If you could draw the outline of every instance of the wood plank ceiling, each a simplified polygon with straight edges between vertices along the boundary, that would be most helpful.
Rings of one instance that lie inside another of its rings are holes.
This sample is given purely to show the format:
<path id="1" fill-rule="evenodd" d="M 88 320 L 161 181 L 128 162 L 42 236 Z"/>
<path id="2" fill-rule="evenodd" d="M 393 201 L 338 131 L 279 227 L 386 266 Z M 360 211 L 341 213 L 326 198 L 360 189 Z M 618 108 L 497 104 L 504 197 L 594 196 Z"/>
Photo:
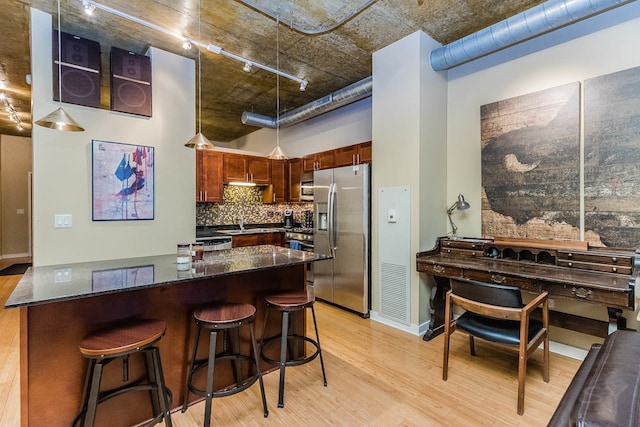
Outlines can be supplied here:
<path id="1" fill-rule="evenodd" d="M 371 75 L 371 58 L 373 52 L 420 29 L 442 44 L 446 44 L 536 5 L 543 0 L 234 0 L 201 0 L 200 38 L 198 35 L 198 0 L 103 0 L 99 3 L 193 39 L 217 45 L 227 51 L 276 69 L 276 34 L 280 45 L 279 70 L 309 81 L 306 91 L 299 91 L 299 83 L 280 77 L 280 113 L 308 103 Z M 212 141 L 228 142 L 258 129 L 241 124 L 242 111 L 251 111 L 272 117 L 276 116 L 276 75 L 255 67 L 249 72 L 244 72 L 242 63 L 214 53 L 202 51 L 202 132 Z M 24 130 L 20 132 L 5 111 L 0 111 L 0 134 L 31 136 L 30 89 L 25 77 L 30 73 L 29 38 L 29 8 L 33 7 L 51 14 L 57 29 L 57 0 L 2 0 L 3 24 L 0 40 L 0 83 L 5 85 L 4 93 L 17 112 Z M 143 54 L 149 46 L 197 59 L 197 48 L 186 51 L 178 39 L 97 9 L 92 16 L 85 15 L 82 0 L 61 0 L 61 27 L 63 31 L 100 42 L 102 58 L 101 108 L 109 109 L 109 51 L 112 46 Z M 308 35 L 292 29 L 291 25 L 315 31 L 330 27 L 353 14 L 359 7 L 372 3 L 337 28 L 314 35 Z M 279 15 L 280 25 L 278 31 L 275 17 Z"/>

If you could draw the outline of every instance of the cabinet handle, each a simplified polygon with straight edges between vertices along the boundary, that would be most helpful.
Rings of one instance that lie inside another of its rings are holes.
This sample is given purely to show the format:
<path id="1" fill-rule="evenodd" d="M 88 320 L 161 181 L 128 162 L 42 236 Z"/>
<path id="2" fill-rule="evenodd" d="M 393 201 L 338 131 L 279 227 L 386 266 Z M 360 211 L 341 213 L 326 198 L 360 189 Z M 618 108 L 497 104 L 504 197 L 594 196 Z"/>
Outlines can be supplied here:
<path id="1" fill-rule="evenodd" d="M 612 262 L 616 263 L 618 261 L 617 257 L 612 257 Z"/>
<path id="2" fill-rule="evenodd" d="M 504 284 L 506 281 L 506 277 L 501 275 L 496 274 L 492 274 L 494 275 L 491 275 L 491 281 L 498 284 Z"/>
<path id="3" fill-rule="evenodd" d="M 592 293 L 593 292 L 582 287 L 578 288 L 574 287 L 572 289 L 572 294 L 578 298 L 585 299 L 589 297 Z"/>
<path id="4" fill-rule="evenodd" d="M 445 268 L 440 265 L 434 265 L 433 270 L 434 272 L 439 274 L 445 272 Z"/>
<path id="5" fill-rule="evenodd" d="M 357 160 L 356 164 L 360 164 L 360 155 L 359 152 L 356 156 L 356 160 Z"/>
<path id="6" fill-rule="evenodd" d="M 356 163 L 356 155 L 354 154 L 352 154 L 352 165 L 355 165 Z"/>

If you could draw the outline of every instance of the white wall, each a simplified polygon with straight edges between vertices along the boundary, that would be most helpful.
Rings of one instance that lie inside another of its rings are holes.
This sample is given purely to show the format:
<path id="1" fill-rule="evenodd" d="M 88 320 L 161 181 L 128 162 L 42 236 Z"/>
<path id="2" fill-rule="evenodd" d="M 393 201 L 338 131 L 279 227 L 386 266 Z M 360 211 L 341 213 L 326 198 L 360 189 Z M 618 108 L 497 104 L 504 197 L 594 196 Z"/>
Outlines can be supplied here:
<path id="1" fill-rule="evenodd" d="M 637 43 L 640 38 L 640 2 L 629 4 L 506 50 L 453 69 L 449 71 L 448 118 L 448 155 L 447 197 L 452 203 L 460 191 L 472 207 L 461 215 L 455 215 L 460 235 L 481 236 L 480 194 L 481 189 L 480 132 L 480 106 L 489 103 L 613 72 L 640 66 L 640 50 Z"/>
<path id="2" fill-rule="evenodd" d="M 280 130 L 280 146 L 289 157 L 302 157 L 303 155 L 364 142 L 371 140 L 372 125 L 371 110 L 371 97 L 369 97 L 320 116 Z M 276 143 L 276 131 L 271 129 L 262 129 L 233 141 L 229 146 L 235 148 L 268 154 L 274 147 Z"/>
<path id="3" fill-rule="evenodd" d="M 85 128 L 85 132 L 62 132 L 37 126 L 33 127 L 34 217 L 33 223 L 34 241 L 34 265 L 46 265 L 106 259 L 126 258 L 175 252 L 176 242 L 191 241 L 195 238 L 195 152 L 184 147 L 184 143 L 195 134 L 195 69 L 193 60 L 151 48 L 150 53 L 153 71 L 153 118 L 146 118 L 63 103 L 64 109 Z M 151 146 L 155 147 L 155 220 L 92 222 L 92 186 L 91 145 L 92 139 Z M 52 16 L 31 8 L 31 23 L 32 99 L 34 120 L 41 118 L 59 106 L 52 101 Z M 72 228 L 54 228 L 54 214 L 72 214 Z"/>

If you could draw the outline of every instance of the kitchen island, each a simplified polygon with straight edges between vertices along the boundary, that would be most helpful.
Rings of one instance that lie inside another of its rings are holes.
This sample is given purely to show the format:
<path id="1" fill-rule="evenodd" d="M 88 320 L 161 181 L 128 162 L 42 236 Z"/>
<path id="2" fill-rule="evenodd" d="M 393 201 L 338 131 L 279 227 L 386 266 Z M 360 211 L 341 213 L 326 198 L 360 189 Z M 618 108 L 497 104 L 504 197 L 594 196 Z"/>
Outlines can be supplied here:
<path id="1" fill-rule="evenodd" d="M 176 263 L 176 254 L 63 265 L 32 267 L 27 271 L 6 303 L 7 308 L 18 307 L 20 311 L 21 426 L 67 426 L 79 411 L 87 362 L 78 352 L 78 343 L 85 335 L 112 323 L 133 317 L 161 319 L 167 323 L 167 333 L 159 342 L 166 383 L 172 393 L 172 409 L 180 408 L 182 404 L 191 348 L 195 331 L 192 313 L 196 307 L 218 301 L 251 303 L 257 308 L 255 323 L 256 333 L 259 338 L 263 331 L 265 294 L 288 290 L 306 289 L 305 264 L 327 259 L 321 255 L 274 246 L 253 246 L 206 253 L 203 262 L 194 263 L 184 270 Z M 152 411 L 148 396 L 143 393 L 134 393 L 125 398 L 105 402 L 98 411 L 97 425 L 134 425 L 150 418 Z M 105 370 L 102 387 L 108 389 L 122 385 L 122 366 L 116 361 Z M 143 361 L 131 357 L 130 378 L 140 378 L 144 371 Z M 220 387 L 233 380 L 231 373 L 216 369 Z M 267 336 L 279 334 L 280 322 L 270 322 Z M 249 351 L 248 332 L 243 338 L 242 349 Z M 299 333 L 304 333 L 304 321 L 298 321 Z M 260 402 L 256 401 L 256 415 L 261 417 Z M 198 400 L 192 394 L 192 402 Z"/>

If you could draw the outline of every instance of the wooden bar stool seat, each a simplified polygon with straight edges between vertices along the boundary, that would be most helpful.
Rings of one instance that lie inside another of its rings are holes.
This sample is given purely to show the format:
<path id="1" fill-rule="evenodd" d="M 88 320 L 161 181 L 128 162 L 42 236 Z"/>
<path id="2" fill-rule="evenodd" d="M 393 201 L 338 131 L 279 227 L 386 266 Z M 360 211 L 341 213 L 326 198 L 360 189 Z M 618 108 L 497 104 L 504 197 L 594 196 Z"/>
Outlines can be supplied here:
<path id="1" fill-rule="evenodd" d="M 263 360 L 279 366 L 280 373 L 278 407 L 284 408 L 284 390 L 285 370 L 286 366 L 296 366 L 308 363 L 319 356 L 321 365 L 324 386 L 327 386 L 326 377 L 320 342 L 314 307 L 315 297 L 312 291 L 291 291 L 265 297 L 266 307 L 263 335 L 261 341 L 261 356 Z M 289 318 L 292 313 L 305 310 L 311 308 L 316 339 L 296 333 Z M 276 310 L 282 312 L 282 335 L 265 339 L 264 334 L 267 328 L 268 315 L 270 310 Z M 314 348 L 313 354 L 305 355 L 293 354 L 287 359 L 288 344 L 288 340 L 293 343 L 310 343 Z M 280 342 L 280 356 L 278 360 L 268 357 L 264 350 L 273 342 Z"/>
<path id="2" fill-rule="evenodd" d="M 97 408 L 100 403 L 130 392 L 146 390 L 151 392 L 153 411 L 153 417 L 145 426 L 152 426 L 164 419 L 165 425 L 171 427 L 170 409 L 171 392 L 166 388 L 159 350 L 154 344 L 160 340 L 166 331 L 166 323 L 162 321 L 153 319 L 136 319 L 89 334 L 80 341 L 79 348 L 81 355 L 89 360 L 89 366 L 86 377 L 84 394 L 81 413 L 73 420 L 72 426 L 79 422 L 84 426 L 94 426 Z M 123 382 L 129 382 L 129 371 L 128 366 L 129 356 L 138 353 L 142 353 L 146 356 L 147 383 L 137 381 L 114 390 L 100 391 L 103 368 L 109 363 L 119 358 L 123 360 Z"/>
<path id="3" fill-rule="evenodd" d="M 210 423 L 212 402 L 213 398 L 231 395 L 243 391 L 259 380 L 264 413 L 264 417 L 268 417 L 268 412 L 254 329 L 255 309 L 254 305 L 242 303 L 221 303 L 194 311 L 194 317 L 197 328 L 195 341 L 187 381 L 182 412 L 187 411 L 189 392 L 205 397 L 205 405 L 204 426 L 208 427 Z M 232 362 L 234 370 L 234 383 L 219 390 L 213 390 L 215 367 L 216 363 L 228 360 Z M 202 328 L 209 330 L 210 339 L 208 357 L 200 361 L 196 360 L 197 356 L 200 335 Z M 242 354 L 240 348 L 240 327 L 246 325 L 250 328 L 252 355 Z M 197 388 L 193 383 L 194 376 L 199 370 L 207 367 L 206 389 Z M 218 355 L 217 350 L 218 332 L 225 332 L 223 346 L 224 348 L 229 341 L 231 349 Z M 243 362 L 247 362 L 247 368 L 254 367 L 247 372 L 244 368 Z"/>

